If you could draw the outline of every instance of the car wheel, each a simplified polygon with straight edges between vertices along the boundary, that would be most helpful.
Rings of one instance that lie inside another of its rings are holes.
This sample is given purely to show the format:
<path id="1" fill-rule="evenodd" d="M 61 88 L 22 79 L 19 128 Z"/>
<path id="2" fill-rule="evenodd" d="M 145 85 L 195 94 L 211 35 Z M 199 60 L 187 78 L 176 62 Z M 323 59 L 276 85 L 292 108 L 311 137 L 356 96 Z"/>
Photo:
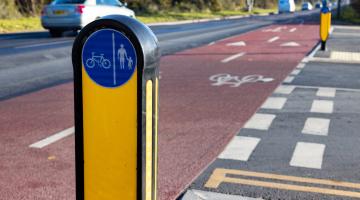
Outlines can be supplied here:
<path id="1" fill-rule="evenodd" d="M 50 29 L 49 32 L 52 38 L 53 37 L 61 37 L 63 32 L 63 31 L 60 30 Z"/>

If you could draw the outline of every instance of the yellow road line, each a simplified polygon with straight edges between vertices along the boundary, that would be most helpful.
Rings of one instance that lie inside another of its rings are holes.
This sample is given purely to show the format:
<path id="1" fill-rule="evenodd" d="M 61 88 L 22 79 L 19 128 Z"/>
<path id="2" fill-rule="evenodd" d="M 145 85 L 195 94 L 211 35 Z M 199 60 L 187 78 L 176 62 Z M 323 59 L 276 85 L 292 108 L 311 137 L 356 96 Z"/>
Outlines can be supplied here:
<path id="1" fill-rule="evenodd" d="M 319 193 L 333 195 L 353 197 L 360 198 L 360 193 L 356 192 L 341 190 L 337 190 L 318 187 L 314 187 L 297 185 L 287 184 L 264 181 L 253 180 L 238 178 L 234 178 L 226 177 L 226 174 L 247 176 L 250 177 L 255 177 L 271 179 L 289 181 L 306 183 L 315 184 L 319 184 L 335 186 L 355 188 L 358 189 L 360 188 L 360 184 L 332 180 L 318 179 L 281 175 L 255 172 L 239 170 L 221 169 L 217 168 L 219 169 L 215 169 L 205 186 L 209 188 L 216 188 L 223 182 L 240 184 L 271 188 L 289 190 L 305 192 Z"/>

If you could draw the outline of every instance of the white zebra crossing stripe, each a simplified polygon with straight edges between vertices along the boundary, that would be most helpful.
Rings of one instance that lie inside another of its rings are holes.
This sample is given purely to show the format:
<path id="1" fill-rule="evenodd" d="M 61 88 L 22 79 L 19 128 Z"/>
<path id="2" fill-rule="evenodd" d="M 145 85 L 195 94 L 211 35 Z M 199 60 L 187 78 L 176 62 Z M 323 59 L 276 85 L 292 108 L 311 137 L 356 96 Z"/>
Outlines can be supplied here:
<path id="1" fill-rule="evenodd" d="M 292 76 L 287 76 L 284 80 L 283 82 L 286 83 L 291 83 L 294 79 L 294 77 Z"/>
<path id="2" fill-rule="evenodd" d="M 248 161 L 249 158 L 252 153 L 260 141 L 260 138 L 250 137 L 239 136 L 235 136 L 234 138 L 228 145 L 225 149 L 219 156 L 218 158 L 223 159 L 227 159 L 244 161 Z"/>
<path id="3" fill-rule="evenodd" d="M 302 71 L 298 69 L 296 69 L 292 71 L 291 74 L 292 75 L 297 75 Z"/>
<path id="4" fill-rule="evenodd" d="M 268 130 L 276 116 L 272 114 L 261 114 L 257 113 L 253 115 L 249 121 L 245 124 L 244 128 L 251 129 L 264 130 Z"/>
<path id="5" fill-rule="evenodd" d="M 333 101 L 325 100 L 314 100 L 311 108 L 311 112 L 316 113 L 332 113 L 333 111 L 334 104 Z"/>
<path id="6" fill-rule="evenodd" d="M 282 85 L 280 86 L 276 89 L 274 93 L 281 94 L 291 94 L 292 92 L 295 88 L 295 86 L 292 86 Z"/>
<path id="7" fill-rule="evenodd" d="M 328 135 L 329 127 L 330 123 L 330 119 L 318 118 L 308 118 L 305 123 L 302 133 L 306 134 L 319 135 L 325 136 Z"/>
<path id="8" fill-rule="evenodd" d="M 336 89 L 334 88 L 319 88 L 316 95 L 322 97 L 335 97 L 336 93 Z"/>
<path id="9" fill-rule="evenodd" d="M 266 109 L 282 109 L 285 104 L 287 100 L 287 98 L 281 97 L 269 97 L 263 104 L 261 108 Z"/>
<path id="10" fill-rule="evenodd" d="M 321 169 L 322 167 L 323 156 L 325 149 L 326 146 L 323 144 L 314 143 L 298 142 L 295 148 L 292 158 L 290 162 L 290 165 L 296 167 L 301 167 L 317 169 Z"/>

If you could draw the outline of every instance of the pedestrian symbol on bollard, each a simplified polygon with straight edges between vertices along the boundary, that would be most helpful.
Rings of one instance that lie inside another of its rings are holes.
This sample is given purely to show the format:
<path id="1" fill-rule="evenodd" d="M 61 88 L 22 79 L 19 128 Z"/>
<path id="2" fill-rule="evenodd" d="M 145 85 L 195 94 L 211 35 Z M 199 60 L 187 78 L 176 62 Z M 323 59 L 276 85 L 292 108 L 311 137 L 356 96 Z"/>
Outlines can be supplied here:
<path id="1" fill-rule="evenodd" d="M 82 61 L 86 71 L 93 81 L 102 86 L 111 88 L 118 87 L 126 83 L 132 76 L 136 68 L 136 60 L 137 60 L 135 48 L 127 37 L 118 31 L 111 29 L 102 29 L 91 35 L 85 42 L 82 54 Z"/>

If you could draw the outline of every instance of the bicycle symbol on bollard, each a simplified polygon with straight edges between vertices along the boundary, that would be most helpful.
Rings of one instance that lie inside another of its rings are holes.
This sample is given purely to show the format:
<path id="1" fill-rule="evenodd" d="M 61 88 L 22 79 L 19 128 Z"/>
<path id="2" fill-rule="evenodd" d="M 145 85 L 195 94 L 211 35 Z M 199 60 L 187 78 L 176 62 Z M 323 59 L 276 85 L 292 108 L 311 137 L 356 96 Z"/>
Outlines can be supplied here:
<path id="1" fill-rule="evenodd" d="M 86 66 L 89 68 L 94 68 L 96 64 L 101 67 L 105 69 L 109 69 L 111 67 L 111 63 L 110 60 L 106 59 L 104 56 L 104 54 L 100 54 L 100 56 L 96 56 L 94 51 L 93 53 L 92 51 L 92 57 L 86 60 Z"/>

